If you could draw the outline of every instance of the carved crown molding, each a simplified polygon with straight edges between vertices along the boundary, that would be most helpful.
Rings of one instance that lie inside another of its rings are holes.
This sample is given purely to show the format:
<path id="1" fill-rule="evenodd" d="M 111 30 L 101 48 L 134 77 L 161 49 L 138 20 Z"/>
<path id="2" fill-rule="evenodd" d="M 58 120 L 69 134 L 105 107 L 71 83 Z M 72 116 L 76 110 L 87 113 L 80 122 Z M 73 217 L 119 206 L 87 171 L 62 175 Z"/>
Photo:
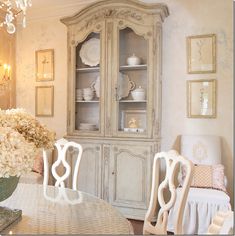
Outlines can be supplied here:
<path id="1" fill-rule="evenodd" d="M 164 4 L 159 3 L 153 4 L 148 4 L 135 0 L 104 0 L 93 3 L 87 6 L 76 14 L 70 17 L 62 18 L 61 21 L 66 25 L 71 25 L 75 24 L 79 22 L 88 15 L 93 15 L 85 23 L 81 28 L 87 28 L 95 22 L 108 18 L 122 18 L 122 19 L 126 18 L 134 20 L 143 23 L 146 15 L 152 16 L 155 15 L 160 15 L 162 22 L 169 14 L 168 7 Z M 98 9 L 100 11 L 96 13 Z"/>
<path id="2" fill-rule="evenodd" d="M 111 8 L 107 8 L 103 10 L 102 10 L 97 13 L 93 15 L 87 20 L 84 22 L 82 27 L 80 27 L 78 31 L 81 31 L 90 27 L 96 24 L 96 23 L 105 19 L 112 18 L 126 19 L 130 19 L 136 21 L 140 23 L 144 23 L 144 14 L 139 13 L 130 9 L 123 9 L 125 8 L 117 9 Z"/>

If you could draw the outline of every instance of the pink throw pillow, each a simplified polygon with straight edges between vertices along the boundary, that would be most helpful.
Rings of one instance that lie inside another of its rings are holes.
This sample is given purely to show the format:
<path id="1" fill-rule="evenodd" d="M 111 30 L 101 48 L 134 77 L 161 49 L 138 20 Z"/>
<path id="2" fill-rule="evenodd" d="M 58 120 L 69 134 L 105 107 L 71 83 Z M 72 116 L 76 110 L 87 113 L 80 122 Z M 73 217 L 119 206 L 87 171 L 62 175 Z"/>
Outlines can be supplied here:
<path id="1" fill-rule="evenodd" d="M 224 177 L 225 179 L 224 170 L 224 166 L 220 164 L 212 166 L 213 172 L 213 187 L 219 189 L 220 189 L 226 192 L 226 188 L 224 184 Z"/>
<path id="2" fill-rule="evenodd" d="M 37 155 L 35 158 L 34 162 L 33 171 L 38 173 L 42 175 L 43 173 L 43 157 L 41 155 Z"/>
<path id="3" fill-rule="evenodd" d="M 191 187 L 205 188 L 209 188 L 221 190 L 225 192 L 226 192 L 226 188 L 224 184 L 224 177 L 225 179 L 224 170 L 224 166 L 220 164 L 216 164 L 218 165 L 194 165 L 194 171 Z M 182 180 L 184 180 L 186 176 L 186 172 L 185 168 L 182 167 Z"/>

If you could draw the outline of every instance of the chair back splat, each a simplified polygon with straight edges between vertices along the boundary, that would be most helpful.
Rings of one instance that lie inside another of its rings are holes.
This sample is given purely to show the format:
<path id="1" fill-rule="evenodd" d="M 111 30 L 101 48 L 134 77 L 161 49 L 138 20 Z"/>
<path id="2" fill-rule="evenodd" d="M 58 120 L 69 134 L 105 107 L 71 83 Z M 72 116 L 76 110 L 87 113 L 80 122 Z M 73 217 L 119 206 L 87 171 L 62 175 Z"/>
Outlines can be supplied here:
<path id="1" fill-rule="evenodd" d="M 149 207 L 147 212 L 145 218 L 143 233 L 146 234 L 167 234 L 167 230 L 168 212 L 174 205 L 176 201 L 176 187 L 174 183 L 175 176 L 178 175 L 177 170 L 179 164 L 184 165 L 187 173 L 182 187 L 182 191 L 178 207 L 178 211 L 177 216 L 175 220 L 175 234 L 182 234 L 182 222 L 185 204 L 186 202 L 189 189 L 192 180 L 193 166 L 192 162 L 181 156 L 174 150 L 172 150 L 168 152 L 161 152 L 156 154 L 154 158 L 153 164 L 152 181 L 152 185 L 150 201 Z M 158 174 L 160 165 L 160 160 L 164 158 L 166 165 L 166 172 L 165 179 L 159 184 Z M 163 190 L 168 187 L 171 195 L 170 200 L 166 203 L 164 199 Z M 155 225 L 152 224 L 153 218 L 155 217 L 157 205 L 159 201 L 160 209 L 157 216 L 157 220 Z"/>
<path id="2" fill-rule="evenodd" d="M 77 181 L 80 163 L 83 150 L 82 151 L 82 146 L 79 144 L 74 142 L 70 142 L 66 141 L 67 142 L 62 143 L 58 140 L 55 144 L 56 149 L 57 147 L 58 155 L 57 159 L 52 165 L 51 170 L 52 174 L 55 179 L 55 186 L 58 187 L 65 187 L 65 180 L 69 178 L 71 172 L 71 168 L 69 164 L 66 159 L 68 149 L 72 147 L 74 152 L 76 148 L 77 149 L 76 154 L 76 162 L 73 170 L 72 183 L 72 188 L 73 190 L 77 190 Z M 43 185 L 46 186 L 48 185 L 49 175 L 48 159 L 47 154 L 45 150 L 43 150 L 44 171 L 44 176 Z M 62 164 L 65 170 L 65 171 L 63 175 L 59 175 L 57 172 L 56 168 L 60 166 Z"/>

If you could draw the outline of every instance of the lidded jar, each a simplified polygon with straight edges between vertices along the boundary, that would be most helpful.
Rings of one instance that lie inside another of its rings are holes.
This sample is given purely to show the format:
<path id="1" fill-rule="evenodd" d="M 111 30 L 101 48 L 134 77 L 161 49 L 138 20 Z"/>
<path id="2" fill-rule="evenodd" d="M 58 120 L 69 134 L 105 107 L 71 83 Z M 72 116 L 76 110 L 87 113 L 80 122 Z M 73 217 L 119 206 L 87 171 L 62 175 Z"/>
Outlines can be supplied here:
<path id="1" fill-rule="evenodd" d="M 133 55 L 127 58 L 127 64 L 130 65 L 134 66 L 135 65 L 140 65 L 141 63 L 141 59 L 134 54 Z"/>
<path id="2" fill-rule="evenodd" d="M 131 94 L 134 100 L 145 100 L 145 91 L 140 85 L 139 87 L 131 92 Z"/>

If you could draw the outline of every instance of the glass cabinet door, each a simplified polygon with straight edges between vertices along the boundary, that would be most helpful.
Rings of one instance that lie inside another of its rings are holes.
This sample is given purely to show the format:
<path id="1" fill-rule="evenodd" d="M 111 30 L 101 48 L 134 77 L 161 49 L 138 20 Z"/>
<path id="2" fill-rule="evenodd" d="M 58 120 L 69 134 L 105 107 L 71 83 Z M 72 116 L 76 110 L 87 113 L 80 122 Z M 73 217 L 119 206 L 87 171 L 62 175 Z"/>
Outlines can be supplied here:
<path id="1" fill-rule="evenodd" d="M 118 66 L 119 70 L 117 77 L 116 89 L 117 115 L 117 126 L 118 135 L 129 136 L 146 136 L 148 127 L 148 87 L 149 83 L 148 64 L 148 41 L 143 37 L 136 34 L 132 29 L 127 27 L 123 29 L 119 30 L 119 39 Z"/>
<path id="2" fill-rule="evenodd" d="M 91 33 L 85 40 L 77 45 L 76 50 L 76 71 L 75 94 L 75 130 L 81 133 L 95 133 L 99 132 L 101 128 L 100 125 L 101 119 L 100 113 L 101 107 L 100 103 L 101 89 L 100 67 L 101 55 L 101 46 L 100 33 Z"/>

